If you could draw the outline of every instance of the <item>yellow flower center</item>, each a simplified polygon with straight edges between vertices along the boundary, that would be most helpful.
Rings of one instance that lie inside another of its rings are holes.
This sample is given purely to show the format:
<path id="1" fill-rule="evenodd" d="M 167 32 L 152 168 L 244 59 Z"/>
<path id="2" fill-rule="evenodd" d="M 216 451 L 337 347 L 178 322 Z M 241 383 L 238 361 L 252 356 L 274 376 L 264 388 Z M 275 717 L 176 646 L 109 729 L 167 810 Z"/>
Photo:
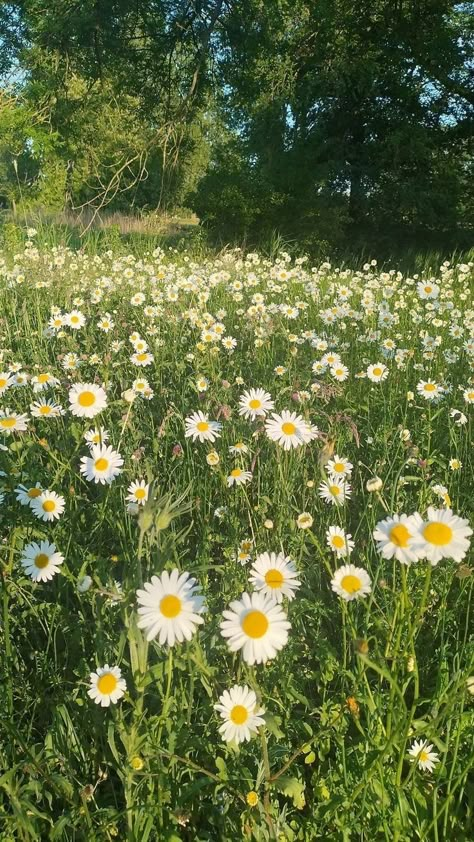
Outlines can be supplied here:
<path id="1" fill-rule="evenodd" d="M 97 688 L 99 692 L 105 695 L 109 695 L 116 689 L 118 682 L 117 678 L 114 674 L 110 672 L 106 672 L 99 677 L 97 684 Z"/>
<path id="2" fill-rule="evenodd" d="M 240 477 L 243 472 L 242 471 L 240 468 L 237 468 L 232 470 L 230 476 L 235 478 Z"/>
<path id="3" fill-rule="evenodd" d="M 345 542 L 344 538 L 338 535 L 334 535 L 336 536 L 333 536 L 332 541 L 333 546 L 339 549 L 343 548 L 345 546 Z"/>
<path id="4" fill-rule="evenodd" d="M 376 376 L 380 376 L 382 373 L 382 369 L 379 367 L 375 367 L 373 370 L 373 374 Z"/>
<path id="5" fill-rule="evenodd" d="M 269 624 L 268 620 L 264 613 L 258 610 L 250 610 L 244 617 L 241 623 L 242 630 L 249 638 L 258 639 L 264 636 L 268 630 Z"/>
<path id="6" fill-rule="evenodd" d="M 30 499 L 32 499 L 36 498 L 41 495 L 42 492 L 40 488 L 32 488 L 28 490 L 27 495 Z"/>
<path id="7" fill-rule="evenodd" d="M 351 594 L 357 592 L 361 587 L 361 580 L 355 575 L 350 574 L 343 577 L 341 581 L 341 586 L 346 592 Z"/>
<path id="8" fill-rule="evenodd" d="M 146 490 L 143 488 L 137 488 L 135 492 L 135 497 L 140 500 L 145 498 L 146 494 Z"/>
<path id="9" fill-rule="evenodd" d="M 43 502 L 42 507 L 44 511 L 48 513 L 52 512 L 56 509 L 56 505 L 54 501 L 50 500 L 47 500 Z"/>
<path id="10" fill-rule="evenodd" d="M 273 589 L 280 589 L 284 581 L 284 577 L 280 570 L 276 569 L 269 569 L 265 575 L 265 581 L 268 586 Z"/>
<path id="11" fill-rule="evenodd" d="M 5 378 L 0 378 L 0 388 L 3 388 L 7 383 L 7 379 Z"/>
<path id="12" fill-rule="evenodd" d="M 78 402 L 81 406 L 86 407 L 92 406 L 96 401 L 96 397 L 94 393 L 90 391 L 82 391 L 78 396 Z"/>
<path id="13" fill-rule="evenodd" d="M 95 461 L 94 466 L 97 471 L 106 471 L 109 466 L 109 461 L 103 457 L 101 457 Z"/>
<path id="14" fill-rule="evenodd" d="M 428 753 L 424 750 L 422 750 L 419 755 L 419 758 L 418 758 L 420 762 L 426 762 L 429 758 L 429 757 Z"/>
<path id="15" fill-rule="evenodd" d="M 5 417 L 7 418 L 2 418 L 0 421 L 0 425 L 4 428 L 8 429 L 14 427 L 16 423 L 16 419 L 11 417 Z"/>
<path id="16" fill-rule="evenodd" d="M 430 286 L 425 286 L 425 288 L 424 288 L 426 293 L 430 293 L 432 291 L 432 287 Z"/>
<path id="17" fill-rule="evenodd" d="M 35 556 L 35 566 L 40 569 L 44 569 L 47 565 L 49 561 L 49 556 L 43 553 L 41 553 Z"/>
<path id="18" fill-rule="evenodd" d="M 182 602 L 177 596 L 173 595 L 166 595 L 161 599 L 160 604 L 160 610 L 163 615 L 167 618 L 173 618 L 179 615 L 181 611 Z"/>
<path id="19" fill-rule="evenodd" d="M 453 532 L 451 528 L 445 524 L 440 522 L 433 522 L 435 523 L 430 523 L 424 528 L 423 533 L 425 540 L 432 544 L 439 546 L 444 546 L 450 543 L 453 536 Z"/>
<path id="20" fill-rule="evenodd" d="M 245 723 L 249 717 L 247 709 L 242 705 L 234 705 L 230 712 L 230 718 L 233 723 L 237 725 L 241 725 Z"/>
<path id="21" fill-rule="evenodd" d="M 430 392 L 435 391 L 436 387 L 433 383 L 428 383 L 424 385 L 424 390 Z"/>
<path id="22" fill-rule="evenodd" d="M 249 408 L 253 409 L 254 410 L 259 409 L 261 406 L 261 401 L 257 399 L 251 399 L 249 403 Z M 1 380 L 0 383 L 1 385 Z"/>
<path id="23" fill-rule="evenodd" d="M 402 524 L 398 524 L 390 530 L 390 540 L 396 545 L 400 547 L 404 547 L 408 546 L 408 541 L 411 536 L 411 534 L 407 528 L 407 527 Z"/>
<path id="24" fill-rule="evenodd" d="M 49 378 L 50 380 L 50 375 L 46 373 L 42 374 L 40 374 L 37 379 L 38 383 L 42 384 L 48 382 Z"/>
<path id="25" fill-rule="evenodd" d="M 43 405 L 45 406 L 41 406 L 39 411 L 41 415 L 46 415 L 50 414 L 52 410 L 51 406 L 47 405 Z"/>
<path id="26" fill-rule="evenodd" d="M 337 496 L 341 493 L 341 489 L 336 485 L 332 485 L 328 487 L 330 492 L 333 496 Z"/>
<path id="27" fill-rule="evenodd" d="M 333 470 L 338 473 L 343 473 L 345 468 L 344 464 L 340 462 L 336 463 L 335 463 L 333 467 Z"/>
<path id="28" fill-rule="evenodd" d="M 290 436 L 294 435 L 296 431 L 296 426 L 291 422 L 284 422 L 282 426 L 282 431 L 285 435 Z"/>
<path id="29" fill-rule="evenodd" d="M 199 421 L 196 426 L 198 431 L 201 432 L 206 432 L 209 428 L 209 423 L 208 423 L 204 421 Z"/>
<path id="30" fill-rule="evenodd" d="M 137 361 L 143 361 L 147 359 L 147 353 L 139 353 L 141 354 L 137 354 Z"/>

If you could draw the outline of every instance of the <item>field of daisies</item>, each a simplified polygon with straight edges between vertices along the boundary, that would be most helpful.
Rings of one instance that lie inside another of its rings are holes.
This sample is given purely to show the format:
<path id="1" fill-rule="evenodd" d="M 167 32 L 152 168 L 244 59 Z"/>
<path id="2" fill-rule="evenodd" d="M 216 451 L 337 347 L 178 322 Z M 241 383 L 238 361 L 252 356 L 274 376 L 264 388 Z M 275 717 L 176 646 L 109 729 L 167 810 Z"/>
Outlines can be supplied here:
<path id="1" fill-rule="evenodd" d="M 108 251 L 94 255 L 62 248 L 38 249 L 31 230 L 18 254 L 0 252 L 0 707 L 0 840 L 208 842 L 291 840 L 428 840 L 473 840 L 474 683 L 472 539 L 473 509 L 472 435 L 474 394 L 474 263 L 445 263 L 418 277 L 368 263 L 356 271 L 281 253 L 275 260 L 236 250 L 205 258 L 160 248 L 138 255 Z"/>

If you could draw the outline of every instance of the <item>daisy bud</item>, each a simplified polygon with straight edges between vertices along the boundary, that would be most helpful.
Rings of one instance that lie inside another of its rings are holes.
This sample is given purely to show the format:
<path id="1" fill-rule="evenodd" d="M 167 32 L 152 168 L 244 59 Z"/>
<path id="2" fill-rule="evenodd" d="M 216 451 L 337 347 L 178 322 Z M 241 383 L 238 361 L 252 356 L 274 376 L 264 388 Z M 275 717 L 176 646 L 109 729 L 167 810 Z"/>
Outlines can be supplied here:
<path id="1" fill-rule="evenodd" d="M 123 400 L 124 400 L 128 403 L 133 403 L 136 398 L 136 394 L 132 389 L 128 389 L 123 392 L 121 396 Z"/>
<path id="2" fill-rule="evenodd" d="M 263 524 L 266 529 L 273 529 L 273 527 L 274 525 L 272 520 L 270 519 L 266 519 Z"/>
<path id="3" fill-rule="evenodd" d="M 369 493 L 377 492 L 381 490 L 383 486 L 383 482 L 381 478 L 375 477 L 369 480 L 368 480 L 366 484 L 366 488 Z"/>
<path id="4" fill-rule="evenodd" d="M 77 590 L 79 593 L 83 593 L 87 592 L 90 588 L 92 584 L 92 578 L 86 575 L 79 580 L 77 584 Z"/>
<path id="5" fill-rule="evenodd" d="M 407 671 L 410 673 L 414 672 L 415 666 L 415 660 L 413 656 L 410 656 L 407 661 Z"/>

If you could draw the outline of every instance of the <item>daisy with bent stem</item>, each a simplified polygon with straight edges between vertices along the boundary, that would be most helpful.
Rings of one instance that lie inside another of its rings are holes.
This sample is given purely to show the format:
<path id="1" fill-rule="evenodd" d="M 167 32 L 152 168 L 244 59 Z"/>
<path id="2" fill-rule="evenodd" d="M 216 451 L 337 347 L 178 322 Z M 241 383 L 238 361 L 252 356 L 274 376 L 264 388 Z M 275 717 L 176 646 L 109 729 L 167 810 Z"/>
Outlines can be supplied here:
<path id="1" fill-rule="evenodd" d="M 276 655 L 286 644 L 288 637 L 288 631 L 291 627 L 282 608 L 278 605 L 272 597 L 266 597 L 260 593 L 256 592 L 251 595 L 244 593 L 240 600 L 235 600 L 230 603 L 229 608 L 223 612 L 223 620 L 220 625 L 222 636 L 227 639 L 227 644 L 232 652 L 242 651 L 243 660 L 250 665 L 257 663 L 264 663 L 268 660 L 273 659 Z"/>
<path id="2" fill-rule="evenodd" d="M 257 731 L 259 727 L 265 725 L 265 720 L 261 717 L 266 711 L 258 705 L 255 692 L 246 686 L 235 685 L 229 690 L 225 690 L 219 698 L 219 702 L 213 706 L 217 710 L 224 721 L 219 727 L 219 731 L 225 741 L 239 743 L 250 740 Z"/>
<path id="3" fill-rule="evenodd" d="M 146 639 L 150 641 L 157 637 L 160 645 L 167 643 L 171 648 L 177 642 L 190 641 L 196 630 L 196 626 L 205 622 L 201 615 L 205 609 L 204 597 L 200 593 L 195 579 L 188 572 L 180 573 L 176 568 L 169 573 L 165 570 L 160 577 L 154 575 L 149 582 L 144 584 L 144 589 L 137 590 L 138 612 L 139 616 L 138 627 L 146 631 Z"/>
<path id="4" fill-rule="evenodd" d="M 207 441 L 214 442 L 220 435 L 220 430 L 222 425 L 218 422 L 209 420 L 208 415 L 203 413 L 202 411 L 198 411 L 185 419 L 185 437 L 192 437 L 194 442 L 197 438 L 201 442 Z"/>
<path id="5" fill-rule="evenodd" d="M 89 697 L 97 704 L 103 707 L 109 707 L 111 703 L 116 704 L 123 696 L 126 690 L 126 681 L 122 678 L 120 668 L 117 666 L 110 667 L 106 663 L 103 667 L 99 667 L 96 671 L 90 674 L 90 686 L 87 692 Z"/>
<path id="6" fill-rule="evenodd" d="M 293 561 L 282 553 L 264 553 L 257 556 L 250 572 L 249 580 L 256 590 L 269 597 L 273 598 L 277 603 L 281 603 L 285 595 L 291 601 L 301 585 L 296 567 Z"/>
<path id="7" fill-rule="evenodd" d="M 56 544 L 51 544 L 47 541 L 41 541 L 40 544 L 33 542 L 24 547 L 20 561 L 25 573 L 30 576 L 33 581 L 49 581 L 58 573 L 60 565 L 64 562 L 64 558 L 62 554 L 56 551 Z"/>

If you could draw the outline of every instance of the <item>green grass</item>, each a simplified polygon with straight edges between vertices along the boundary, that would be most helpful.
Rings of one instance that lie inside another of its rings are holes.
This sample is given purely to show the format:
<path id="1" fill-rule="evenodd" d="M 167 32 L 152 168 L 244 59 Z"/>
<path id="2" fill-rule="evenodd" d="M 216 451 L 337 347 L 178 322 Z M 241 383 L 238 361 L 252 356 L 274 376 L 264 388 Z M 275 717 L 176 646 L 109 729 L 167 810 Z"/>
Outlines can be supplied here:
<path id="1" fill-rule="evenodd" d="M 1 613 L 0 840 L 231 842 L 238 840 L 470 841 L 474 836 L 472 783 L 474 706 L 466 681 L 474 672 L 472 636 L 472 549 L 458 563 L 447 557 L 433 567 L 425 559 L 408 566 L 382 557 L 372 536 L 376 524 L 391 514 L 420 512 L 446 505 L 434 486 L 445 485 L 454 513 L 473 522 L 472 409 L 462 394 L 472 388 L 472 357 L 463 344 L 473 333 L 473 270 L 430 268 L 440 284 L 440 301 L 455 307 L 433 314 L 407 278 L 373 270 L 347 273 L 288 262 L 289 278 L 276 278 L 285 256 L 247 260 L 242 253 L 155 252 L 152 244 L 128 258 L 121 241 L 114 252 L 79 253 L 63 248 L 59 235 L 55 252 L 41 239 L 38 251 L 18 244 L 0 255 L 0 373 L 16 363 L 32 377 L 48 371 L 60 381 L 56 389 L 34 394 L 31 382 L 0 394 L 0 408 L 31 415 L 30 404 L 42 397 L 55 399 L 68 412 L 58 419 L 29 418 L 27 431 L 1 437 L 0 466 L 4 499 L 0 506 Z M 223 610 L 251 586 L 247 578 L 256 555 L 282 551 L 295 562 L 302 585 L 292 602 L 282 601 L 291 624 L 287 645 L 271 661 L 251 666 L 229 650 L 219 628 Z M 190 641 L 170 648 L 146 640 L 137 625 L 136 590 L 153 576 L 176 567 L 196 577 L 208 604 L 203 623 Z M 239 398 L 245 389 L 262 387 L 271 394 L 277 412 L 292 409 L 321 431 L 311 443 L 287 452 L 265 435 L 263 423 L 239 416 Z M 265 713 L 265 726 L 240 748 L 221 740 L 215 702 L 235 683 L 253 688 Z M 330 589 L 334 571 L 344 563 L 327 546 L 328 526 L 343 527 L 356 543 L 349 562 L 367 570 L 373 587 L 367 598 L 346 602 Z M 80 472 L 80 459 L 88 453 L 84 432 L 100 423 L 124 461 L 122 473 L 108 486 L 88 482 Z M 51 581 L 34 583 L 21 566 L 23 546 L 42 539 L 53 542 L 66 559 Z M 331 452 L 352 462 L 352 496 L 341 506 L 328 505 L 317 493 Z M 106 663 L 120 667 L 128 689 L 118 704 L 99 708 L 88 696 L 89 674 Z M 38 484 L 65 497 L 65 512 L 55 523 L 43 522 L 16 500 L 15 488 Z M 70 414 L 68 392 L 72 382 L 104 384 L 108 406 L 92 421 Z M 214 445 L 185 438 L 185 419 L 199 409 L 223 424 Z M 325 352 L 311 344 L 311 337 L 325 338 L 349 369 L 349 378 L 339 384 L 329 372 L 313 373 L 312 366 Z M 86 326 L 45 335 L 53 306 L 66 314 L 76 307 L 86 316 Z M 139 515 L 126 511 L 128 484 L 140 478 L 152 484 L 149 502 Z M 407 753 L 415 738 L 433 744 L 439 760 L 432 772 L 422 771 Z M 201 341 L 201 329 L 217 321 L 238 341 L 234 352 Z M 132 365 L 130 336 L 135 330 L 146 340 L 155 360 L 145 369 Z M 350 313 L 329 326 L 323 319 L 343 285 L 351 287 Z M 434 404 L 416 393 L 419 381 L 434 381 L 446 390 Z M 155 395 L 128 403 L 124 395 L 144 375 Z M 388 379 L 378 384 L 357 375 L 381 360 L 388 368 Z M 248 485 L 228 488 L 227 477 L 237 465 L 253 473 Z M 252 562 L 243 567 L 233 558 L 242 540 L 252 538 Z M 442 340 L 431 354 L 422 347 L 422 330 Z M 275 304 L 299 304 L 299 317 L 288 320 Z M 383 356 L 382 341 L 391 338 L 403 354 Z M 305 511 L 314 517 L 311 529 L 299 529 L 295 520 Z M 116 324 L 107 335 L 96 324 L 107 312 Z M 380 328 L 377 317 L 388 306 L 395 323 Z M 78 370 L 64 368 L 64 354 L 78 354 Z M 242 440 L 249 454 L 232 455 L 228 448 Z M 366 481 L 380 476 L 383 488 L 369 493 Z M 456 425 L 451 409 L 463 411 L 467 423 Z M 452 324 L 464 326 L 462 339 L 449 335 Z M 146 300 L 135 307 L 130 298 L 141 290 Z M 213 449 L 220 455 L 215 467 L 205 459 Z M 210 385 L 200 394 L 196 382 L 204 376 Z M 259 796 L 255 807 L 245 800 L 252 790 Z M 88 591 L 79 587 L 87 575 L 93 580 Z"/>

